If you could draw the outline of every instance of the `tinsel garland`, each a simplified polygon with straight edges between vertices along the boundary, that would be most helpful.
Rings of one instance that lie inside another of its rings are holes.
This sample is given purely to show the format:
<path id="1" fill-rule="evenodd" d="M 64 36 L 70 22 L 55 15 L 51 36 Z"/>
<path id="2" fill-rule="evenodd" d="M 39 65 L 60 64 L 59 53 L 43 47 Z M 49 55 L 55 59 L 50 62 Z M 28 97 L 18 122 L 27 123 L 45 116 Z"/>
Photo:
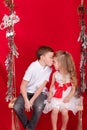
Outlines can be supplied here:
<path id="1" fill-rule="evenodd" d="M 7 102 L 10 101 L 9 106 L 8 104 L 9 108 L 13 108 L 13 104 L 16 99 L 16 91 L 15 76 L 15 57 L 18 58 L 19 53 L 17 52 L 17 48 L 14 42 L 15 31 L 14 30 L 14 25 L 18 22 L 19 22 L 20 19 L 19 18 L 16 14 L 16 12 L 14 10 L 14 4 L 13 0 L 5 0 L 5 5 L 9 8 L 10 12 L 10 15 L 9 16 L 5 14 L 2 20 L 2 23 L 0 25 L 0 29 L 2 30 L 6 28 L 7 29 L 6 33 L 6 37 L 8 40 L 9 53 L 6 59 L 5 64 L 8 75 L 7 88 L 8 89 L 6 93 L 6 97 L 5 98 Z M 17 117 L 14 113 L 13 109 L 11 109 L 12 113 L 12 130 L 20 130 L 20 127 L 19 126 Z"/>
<path id="2" fill-rule="evenodd" d="M 81 44 L 81 48 L 80 53 L 81 51 L 80 65 L 80 85 L 79 89 L 80 87 L 79 92 L 80 94 L 86 90 L 87 89 L 86 78 L 86 72 L 87 58 L 87 39 L 86 30 L 85 32 L 86 28 L 84 20 L 84 17 L 86 10 L 84 6 L 85 5 L 80 5 L 78 9 L 79 15 L 80 15 L 80 19 L 81 31 L 78 38 L 78 42 L 82 43 Z"/>
<path id="3" fill-rule="evenodd" d="M 78 11 L 80 16 L 80 20 L 81 30 L 78 38 L 78 42 L 82 43 L 81 44 L 80 51 L 81 56 L 80 54 L 80 86 L 78 90 L 78 95 L 80 96 L 81 100 L 82 98 L 81 96 L 83 92 L 87 89 L 86 78 L 86 74 L 87 70 L 86 72 L 87 58 L 87 38 L 86 31 L 85 33 L 86 28 L 84 20 L 84 17 L 86 10 L 84 6 L 84 0 L 81 0 L 81 4 L 78 8 Z M 82 117 L 83 105 L 83 101 L 82 99 L 80 103 L 80 108 L 78 114 L 78 130 L 82 130 L 83 129 L 82 122 Z"/>
<path id="4" fill-rule="evenodd" d="M 6 101 L 11 101 L 15 95 L 15 80 L 14 82 L 15 74 L 15 57 L 18 58 L 19 53 L 17 52 L 17 48 L 14 42 L 15 31 L 14 30 L 14 25 L 18 22 L 19 22 L 20 19 L 19 18 L 16 14 L 16 12 L 14 10 L 14 4 L 13 0 L 5 0 L 5 4 L 9 9 L 10 11 L 10 15 L 9 16 L 5 14 L 3 18 L 2 19 L 2 23 L 0 25 L 0 29 L 2 30 L 6 28 L 7 28 L 6 35 L 6 37 L 8 40 L 9 53 L 6 59 L 5 64 L 8 75 L 7 89 L 8 89 L 6 93 Z"/>
<path id="5" fill-rule="evenodd" d="M 14 4 L 13 0 L 5 0 L 5 5 L 9 8 L 11 12 L 14 10 Z"/>

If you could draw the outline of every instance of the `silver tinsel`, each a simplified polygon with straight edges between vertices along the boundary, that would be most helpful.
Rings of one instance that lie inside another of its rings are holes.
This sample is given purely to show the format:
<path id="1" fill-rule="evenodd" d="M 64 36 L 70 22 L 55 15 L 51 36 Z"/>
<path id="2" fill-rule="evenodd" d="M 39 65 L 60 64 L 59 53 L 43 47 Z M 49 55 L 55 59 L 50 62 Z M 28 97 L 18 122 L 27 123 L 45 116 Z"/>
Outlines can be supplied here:
<path id="1" fill-rule="evenodd" d="M 81 44 L 81 54 L 80 67 L 80 91 L 83 92 L 87 89 L 86 78 L 86 72 L 87 58 L 87 35 L 85 33 L 85 29 L 86 29 L 84 25 L 82 26 L 81 27 L 81 31 L 78 39 L 78 43 L 80 40 Z"/>
<path id="2" fill-rule="evenodd" d="M 7 28 L 6 35 L 6 37 L 8 40 L 9 53 L 6 59 L 5 63 L 6 69 L 8 73 L 7 89 L 8 89 L 6 93 L 6 98 L 5 98 L 7 102 L 12 100 L 15 94 L 15 88 L 14 83 L 15 85 L 14 81 L 15 73 L 14 67 L 15 67 L 14 61 L 15 63 L 14 59 L 15 57 L 18 58 L 19 53 L 17 52 L 17 48 L 14 42 L 15 31 L 14 30 L 14 25 L 20 20 L 18 16 L 17 16 L 15 11 L 13 11 L 13 6 L 11 8 L 9 4 L 9 2 L 8 4 L 7 2 L 9 8 L 10 8 L 11 12 L 11 14 L 9 16 L 5 14 L 2 20 L 2 23 L 0 25 L 0 29 L 2 30 L 6 28 Z M 10 4 L 14 5 L 12 4 L 14 3 L 10 3 Z"/>

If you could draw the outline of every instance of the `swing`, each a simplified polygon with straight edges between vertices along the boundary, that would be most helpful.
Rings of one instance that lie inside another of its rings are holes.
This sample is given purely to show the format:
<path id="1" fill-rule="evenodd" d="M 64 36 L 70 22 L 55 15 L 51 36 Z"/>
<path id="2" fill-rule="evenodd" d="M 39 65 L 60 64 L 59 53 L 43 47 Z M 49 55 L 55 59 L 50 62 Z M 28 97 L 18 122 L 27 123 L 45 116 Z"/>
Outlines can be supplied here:
<path id="1" fill-rule="evenodd" d="M 84 28 L 85 30 L 84 25 L 84 13 L 85 9 L 84 11 L 84 5 L 81 5 L 78 9 L 81 16 L 81 25 L 82 23 L 81 27 L 82 31 L 81 29 L 80 37 L 78 38 L 78 42 L 79 40 L 83 43 L 86 43 L 87 45 L 87 40 L 86 42 L 82 41 L 87 39 L 84 37 L 87 37 L 84 33 L 85 32 Z M 8 105 L 8 106 L 11 110 L 12 114 L 12 130 L 15 130 L 15 127 L 13 123 L 14 123 L 14 117 L 13 106 L 16 100 L 16 88 L 14 84 L 13 83 L 10 85 L 15 87 L 14 90 L 15 88 L 14 93 L 15 96 L 5 98 L 7 99 L 7 102 L 10 98 L 10 101 Z M 82 130 L 82 115 L 83 107 L 83 103 L 82 103 L 77 106 L 78 108 L 78 112 L 79 110 L 78 115 L 78 130 Z M 16 49 L 15 45 L 12 43 L 14 43 L 13 39 L 14 37 L 14 32 L 13 28 L 8 28 L 7 32 L 8 32 L 6 36 L 7 36 L 8 40 L 13 40 L 8 43 L 10 43 L 10 47 L 12 44 L 12 47 Z M 14 7 L 13 4 L 14 6 L 13 0 L 4 0 L 7 2 L 4 2 L 8 5 L 6 6 L 10 8 L 10 12 L 13 13 L 14 11 L 13 12 Z M 82 52 L 83 55 L 81 56 L 85 56 L 81 58 L 83 58 L 81 61 L 81 63 L 85 62 L 83 61 L 86 60 L 86 55 L 83 54 L 86 52 Z M 11 64 L 13 62 L 12 58 L 12 54 L 13 54 L 12 52 L 8 57 L 7 61 L 9 61 L 9 57 L 10 59 L 11 61 L 12 59 Z M 85 46 L 87 48 L 85 44 L 82 46 L 82 50 L 80 51 L 86 51 Z M 14 53 L 15 55 L 18 55 L 16 50 Z M 84 73 L 83 68 L 81 71 L 81 74 Z M 81 81 L 85 80 L 84 79 L 84 77 L 80 77 L 83 79 Z M 15 65 L 12 65 L 12 70 L 14 67 L 13 66 Z M 16 130 L 19 129 L 18 126 Z M 81 65 L 81 67 L 83 67 L 82 64 Z M 82 83 L 81 86 L 82 87 L 83 87 Z M 8 93 L 9 91 L 6 93 L 9 95 Z M 10 81 L 13 82 L 13 81 L 14 80 Z M 13 73 L 9 73 L 11 74 Z M 13 75 L 9 75 L 11 76 Z M 15 84 L 15 81 L 14 82 Z"/>
<path id="2" fill-rule="evenodd" d="M 9 108 L 13 109 L 14 104 L 17 98 L 15 96 L 10 102 L 8 105 Z"/>

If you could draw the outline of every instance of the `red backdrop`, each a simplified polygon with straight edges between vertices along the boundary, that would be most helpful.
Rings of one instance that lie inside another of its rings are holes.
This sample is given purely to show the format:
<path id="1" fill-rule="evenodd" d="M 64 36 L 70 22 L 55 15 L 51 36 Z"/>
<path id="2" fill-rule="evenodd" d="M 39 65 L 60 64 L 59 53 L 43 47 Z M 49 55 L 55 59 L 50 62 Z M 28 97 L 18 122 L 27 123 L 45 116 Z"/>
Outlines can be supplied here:
<path id="1" fill-rule="evenodd" d="M 17 14 L 20 18 L 20 22 L 15 25 L 15 30 L 16 34 L 15 38 L 15 42 L 18 48 L 19 56 L 19 57 L 16 61 L 16 82 L 17 96 L 19 93 L 21 80 L 27 67 L 32 61 L 36 59 L 35 53 L 38 47 L 42 45 L 47 45 L 52 47 L 55 51 L 60 49 L 68 51 L 72 54 L 76 64 L 78 76 L 78 81 L 79 79 L 79 72 L 80 52 L 80 43 L 77 42 L 77 41 L 80 31 L 79 16 L 77 10 L 77 9 L 80 4 L 80 0 L 66 0 L 68 1 L 63 0 L 59 1 L 60 0 L 31 0 L 33 1 L 25 0 L 26 1 L 20 0 L 14 0 L 15 4 L 15 10 Z M 4 63 L 7 55 L 9 51 L 7 43 L 6 34 L 6 30 L 1 31 L 0 29 L 0 130 L 11 130 L 11 111 L 8 107 L 8 103 L 6 103 L 5 99 L 7 88 L 7 75 Z M 37 127 L 37 130 L 43 129 L 41 130 L 47 129 L 51 130 L 51 128 L 50 113 L 45 115 L 43 113 Z M 78 113 L 75 117 L 71 112 L 69 113 L 70 117 L 67 130 L 77 130 L 78 117 Z M 4 6 L 4 0 L 0 0 L 0 23 L 2 20 L 2 18 L 4 14 L 9 14 L 8 8 Z M 83 114 L 83 130 L 87 129 L 86 123 L 87 117 L 86 102 L 85 102 Z M 61 123 L 61 115 L 59 115 L 58 126 L 59 130 L 60 129 Z M 84 101 L 86 101 L 86 94 L 85 96 Z M 21 130 L 23 130 L 23 129 L 20 123 Z M 85 4 L 87 8 L 87 0 Z M 87 21 L 87 17 L 86 20 L 84 21 Z"/>

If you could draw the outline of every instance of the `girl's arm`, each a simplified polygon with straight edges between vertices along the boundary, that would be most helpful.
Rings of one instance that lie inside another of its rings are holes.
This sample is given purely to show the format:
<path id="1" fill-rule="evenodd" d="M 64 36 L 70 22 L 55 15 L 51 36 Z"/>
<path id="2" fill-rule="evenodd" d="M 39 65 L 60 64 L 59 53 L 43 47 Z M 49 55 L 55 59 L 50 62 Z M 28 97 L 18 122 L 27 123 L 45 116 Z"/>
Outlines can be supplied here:
<path id="1" fill-rule="evenodd" d="M 75 86 L 72 85 L 71 91 L 70 91 L 69 95 L 64 98 L 63 102 L 65 103 L 69 102 L 72 97 L 74 96 L 75 92 Z"/>
<path id="2" fill-rule="evenodd" d="M 49 101 L 47 102 L 50 102 L 52 97 L 53 97 L 53 94 L 52 89 L 54 85 L 55 81 L 55 77 L 54 74 L 53 74 L 51 83 L 49 91 L 49 95 L 47 100 Z"/>

